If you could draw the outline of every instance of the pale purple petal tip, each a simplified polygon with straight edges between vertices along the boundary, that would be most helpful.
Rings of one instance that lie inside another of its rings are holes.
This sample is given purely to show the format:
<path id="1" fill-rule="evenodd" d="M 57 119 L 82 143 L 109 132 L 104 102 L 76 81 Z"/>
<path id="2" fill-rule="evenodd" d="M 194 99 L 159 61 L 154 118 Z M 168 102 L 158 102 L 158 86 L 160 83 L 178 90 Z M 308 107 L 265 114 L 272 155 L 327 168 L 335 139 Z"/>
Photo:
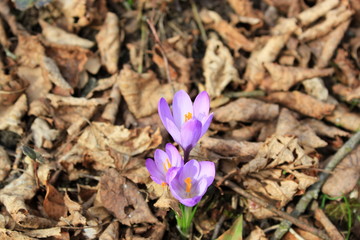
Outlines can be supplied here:
<path id="1" fill-rule="evenodd" d="M 198 177 L 201 179 L 206 179 L 207 185 L 208 188 L 212 183 L 214 181 L 215 175 L 215 165 L 213 162 L 207 161 L 201 161 L 200 163 L 199 161 L 200 167 L 200 173 Z"/>
<path id="2" fill-rule="evenodd" d="M 205 134 L 209 127 L 212 121 L 213 117 L 213 113 L 212 112 L 204 122 L 202 126 L 201 135 L 201 137 Z"/>
<path id="3" fill-rule="evenodd" d="M 195 118 L 203 122 L 203 119 L 208 116 L 209 112 L 210 104 L 210 99 L 208 93 L 205 91 L 204 91 L 197 95 L 197 96 L 194 102 L 194 107 L 193 105 L 194 110 L 194 114 Z"/>
<path id="4" fill-rule="evenodd" d="M 179 152 L 176 148 L 176 147 L 171 144 L 171 143 L 167 143 L 169 144 L 166 144 L 165 149 L 168 156 L 170 157 L 171 161 L 171 165 L 174 167 L 182 167 L 184 164 L 184 162 Z"/>
<path id="5" fill-rule="evenodd" d="M 158 169 L 155 163 L 152 159 L 146 159 L 145 165 L 150 174 L 153 181 L 159 184 L 161 184 L 165 181 L 164 176 Z"/>
<path id="6" fill-rule="evenodd" d="M 176 92 L 173 99 L 173 104 L 172 106 L 174 121 L 177 127 L 180 129 L 186 120 L 186 116 L 191 117 L 193 116 L 193 105 L 191 100 L 189 96 L 184 90 L 179 90 L 181 91 Z"/>

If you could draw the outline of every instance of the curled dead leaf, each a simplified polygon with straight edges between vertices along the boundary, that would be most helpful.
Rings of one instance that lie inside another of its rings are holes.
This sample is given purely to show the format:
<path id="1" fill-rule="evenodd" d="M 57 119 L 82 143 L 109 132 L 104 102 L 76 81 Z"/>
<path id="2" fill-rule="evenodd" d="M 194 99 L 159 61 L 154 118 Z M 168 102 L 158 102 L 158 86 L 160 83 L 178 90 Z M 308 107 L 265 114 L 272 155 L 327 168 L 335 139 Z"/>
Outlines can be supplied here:
<path id="1" fill-rule="evenodd" d="M 101 201 L 105 208 L 111 212 L 122 224 L 130 226 L 131 224 L 144 223 L 144 222 L 151 223 L 158 223 L 158 221 L 153 215 L 148 207 L 148 206 L 135 184 L 123 177 L 114 169 L 108 169 L 105 174 L 101 178 L 100 183 L 100 187 L 99 192 Z"/>
<path id="2" fill-rule="evenodd" d="M 221 18 L 221 17 L 217 12 L 204 9 L 200 13 L 200 17 L 203 22 L 208 26 L 206 27 L 213 29 L 219 33 L 219 34 L 233 50 L 238 51 L 239 49 L 243 49 L 246 51 L 252 51 L 256 45 L 248 39 L 234 27 Z"/>
<path id="3" fill-rule="evenodd" d="M 3 181 L 7 176 L 11 169 L 11 163 L 7 153 L 3 147 L 1 145 L 0 148 L 0 181 Z"/>
<path id="4" fill-rule="evenodd" d="M 286 91 L 290 89 L 294 85 L 297 83 L 310 78 L 319 77 L 323 77 L 331 75 L 334 71 L 332 68 L 322 69 L 305 68 L 299 67 L 295 67 L 283 66 L 273 63 L 264 63 L 265 68 L 270 72 L 271 78 L 261 84 L 264 88 L 275 91 L 280 90 Z"/>
<path id="5" fill-rule="evenodd" d="M 211 35 L 209 40 L 207 42 L 207 46 L 204 58 L 203 59 L 203 67 L 204 71 L 203 74 L 205 78 L 205 84 L 206 90 L 211 97 L 218 97 L 227 85 L 232 81 L 237 82 L 240 80 L 237 70 L 234 66 L 234 61 L 232 57 L 230 52 L 215 35 Z"/>
<path id="6" fill-rule="evenodd" d="M 360 128 L 360 118 L 359 114 L 351 112 L 346 106 L 342 105 L 337 105 L 337 106 L 331 115 L 325 117 L 326 120 L 330 122 L 339 127 L 341 127 L 354 132 L 359 130 Z"/>
<path id="7" fill-rule="evenodd" d="M 306 94 L 302 93 L 298 91 L 294 91 L 292 92 L 275 92 L 268 95 L 267 99 L 272 102 L 278 103 L 305 115 L 319 119 L 322 119 L 324 116 L 329 115 L 333 112 L 335 108 L 335 104 L 326 103 L 318 100 Z"/>
<path id="8" fill-rule="evenodd" d="M 130 111 L 138 118 L 148 116 L 157 111 L 158 102 L 162 96 L 169 102 L 171 101 L 176 90 L 185 89 L 185 85 L 177 83 L 171 84 L 160 84 L 156 77 L 154 73 L 150 71 L 147 73 L 139 74 L 131 70 L 130 65 L 125 65 L 123 69 L 118 76 L 118 79 L 117 79 L 121 93 L 128 105 Z"/>
<path id="9" fill-rule="evenodd" d="M 35 144 L 38 148 L 42 148 L 43 146 L 47 148 L 51 148 L 52 146 L 52 141 L 53 141 L 58 137 L 59 133 L 59 131 L 54 129 L 51 129 L 46 121 L 40 118 L 36 118 L 33 123 L 31 127 L 32 133 L 33 131 L 33 136 Z"/>
<path id="10" fill-rule="evenodd" d="M 326 0 L 316 4 L 316 5 L 301 12 L 297 17 L 300 21 L 303 26 L 307 26 L 326 14 L 330 10 L 337 6 L 338 5 L 340 1 L 338 0 Z"/>
<path id="11" fill-rule="evenodd" d="M 6 107 L 0 107 L 0 130 L 7 130 L 12 131 L 22 136 L 23 130 L 21 122 L 21 118 L 24 116 L 28 109 L 27 102 L 27 98 L 25 94 L 22 94 L 15 103 L 14 105 Z"/>
<path id="12" fill-rule="evenodd" d="M 99 32 L 96 36 L 96 40 L 100 51 L 101 59 L 102 64 L 105 66 L 109 73 L 113 74 L 118 71 L 118 64 L 120 53 L 120 44 L 124 37 L 120 30 L 119 25 L 119 20 L 115 13 L 108 12 L 104 23 Z"/>
<path id="13" fill-rule="evenodd" d="M 42 33 L 46 40 L 52 43 L 67 45 L 77 46 L 85 48 L 90 48 L 94 46 L 94 42 L 91 41 L 87 39 L 82 38 L 74 34 L 70 33 L 67 32 L 62 29 L 55 26 L 51 25 L 46 22 L 42 20 L 39 21 L 40 24 L 42 29 Z"/>
<path id="14" fill-rule="evenodd" d="M 240 98 L 235 101 L 231 102 L 223 107 L 218 108 L 214 110 L 214 119 L 221 122 L 239 121 L 244 122 L 260 121 L 273 120 L 278 116 L 279 112 L 279 106 L 276 104 L 266 103 L 262 101 L 254 99 L 244 98 Z"/>

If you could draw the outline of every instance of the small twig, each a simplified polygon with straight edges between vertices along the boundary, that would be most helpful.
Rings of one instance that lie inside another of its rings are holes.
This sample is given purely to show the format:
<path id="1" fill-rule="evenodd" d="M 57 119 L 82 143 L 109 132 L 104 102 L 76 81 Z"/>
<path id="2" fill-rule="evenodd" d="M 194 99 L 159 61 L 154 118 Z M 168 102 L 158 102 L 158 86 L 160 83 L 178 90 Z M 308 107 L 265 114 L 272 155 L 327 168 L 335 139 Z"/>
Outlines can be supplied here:
<path id="1" fill-rule="evenodd" d="M 252 91 L 248 91 L 234 92 L 227 92 L 223 94 L 224 96 L 232 98 L 249 97 L 260 97 L 265 96 L 265 92 L 261 90 L 256 90 Z"/>
<path id="2" fill-rule="evenodd" d="M 214 240 L 216 239 L 218 235 L 222 225 L 226 218 L 226 216 L 224 213 L 220 218 L 218 222 L 216 223 L 213 234 L 211 239 Z"/>
<path id="3" fill-rule="evenodd" d="M 194 1 L 192 0 L 190 0 L 191 5 L 193 14 L 194 16 L 194 18 L 199 28 L 201 35 L 202 40 L 205 42 L 206 42 L 208 38 L 207 37 L 206 32 L 203 25 L 201 20 L 199 14 L 197 7 Z"/>
<path id="4" fill-rule="evenodd" d="M 326 240 L 330 240 L 328 236 L 322 231 L 310 226 L 309 225 L 290 215 L 284 212 L 277 209 L 276 207 L 261 199 L 252 195 L 244 190 L 234 183 L 228 180 L 224 180 L 224 185 L 229 187 L 237 193 L 250 200 L 258 204 L 279 216 L 280 217 L 292 223 L 308 232 L 320 237 L 321 238 Z M 216 179 L 220 178 L 217 175 Z"/>
<path id="5" fill-rule="evenodd" d="M 319 181 L 312 185 L 306 193 L 302 197 L 291 214 L 291 216 L 296 218 L 300 216 L 304 212 L 311 201 L 318 198 L 318 195 L 322 186 L 325 182 L 328 177 L 329 177 L 330 173 L 341 160 L 354 149 L 355 146 L 359 143 L 360 139 L 360 131 L 359 131 L 353 135 L 336 153 L 332 158 L 324 169 L 325 171 L 319 174 Z M 272 238 L 273 240 L 277 240 L 282 238 L 283 236 L 289 229 L 292 224 L 293 223 L 287 220 L 283 220 L 277 230 L 274 234 Z"/>
<path id="6" fill-rule="evenodd" d="M 169 65 L 169 63 L 165 53 L 165 51 L 159 38 L 155 28 L 151 20 L 148 19 L 146 20 L 154 37 L 154 38 L 158 45 L 160 50 L 163 57 L 165 68 L 165 69 L 167 76 L 168 82 L 170 83 L 172 82 L 170 74 Z"/>
<path id="7" fill-rule="evenodd" d="M 317 202 L 313 202 L 316 203 L 314 212 L 314 216 L 317 221 L 319 221 L 326 231 L 331 239 L 334 240 L 344 240 L 344 237 L 340 234 L 338 230 L 328 218 L 324 212 L 316 205 L 318 205 Z"/>

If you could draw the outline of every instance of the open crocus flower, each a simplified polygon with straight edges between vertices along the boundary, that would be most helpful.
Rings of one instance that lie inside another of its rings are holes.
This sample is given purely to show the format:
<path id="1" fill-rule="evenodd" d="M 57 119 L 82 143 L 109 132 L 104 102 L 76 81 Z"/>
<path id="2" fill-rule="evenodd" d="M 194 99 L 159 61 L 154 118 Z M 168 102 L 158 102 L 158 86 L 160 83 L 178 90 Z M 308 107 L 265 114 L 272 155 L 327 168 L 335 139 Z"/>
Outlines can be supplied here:
<path id="1" fill-rule="evenodd" d="M 174 167 L 170 169 L 167 175 L 167 181 L 169 185 L 170 190 L 173 196 L 177 199 L 184 205 L 190 207 L 194 206 L 201 200 L 202 196 L 206 193 L 207 189 L 212 183 L 214 179 L 215 175 L 215 163 L 208 161 L 203 161 L 199 162 L 193 159 L 188 162 L 182 167 Z"/>
<path id="2" fill-rule="evenodd" d="M 172 144 L 168 143 L 165 147 L 165 152 L 159 149 L 155 150 L 154 156 L 154 160 L 150 159 L 150 158 L 146 160 L 145 164 L 150 174 L 153 181 L 163 186 L 167 185 L 166 178 L 167 173 L 170 168 L 175 167 L 181 167 L 185 164 L 181 156 L 178 151 Z"/>
<path id="3" fill-rule="evenodd" d="M 196 98 L 193 104 L 188 94 L 185 91 L 181 90 L 174 95 L 172 106 L 172 113 L 169 106 L 164 98 L 161 98 L 158 105 L 158 111 L 162 122 L 169 133 L 173 138 L 183 149 L 187 155 L 205 133 L 209 127 L 213 117 L 213 113 L 209 114 L 210 102 L 210 98 L 206 91 L 201 92 Z"/>

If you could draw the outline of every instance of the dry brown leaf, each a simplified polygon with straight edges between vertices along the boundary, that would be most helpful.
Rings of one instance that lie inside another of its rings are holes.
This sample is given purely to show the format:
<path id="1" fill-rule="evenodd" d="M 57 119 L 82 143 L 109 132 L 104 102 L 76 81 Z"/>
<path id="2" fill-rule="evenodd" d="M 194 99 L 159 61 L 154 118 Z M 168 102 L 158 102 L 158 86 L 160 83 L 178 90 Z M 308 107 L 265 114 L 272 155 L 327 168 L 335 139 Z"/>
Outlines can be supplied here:
<path id="1" fill-rule="evenodd" d="M 310 126 L 316 133 L 317 134 L 321 136 L 325 136 L 330 138 L 334 138 L 337 136 L 344 137 L 348 137 L 349 135 L 349 133 L 338 128 L 333 126 L 330 126 L 321 121 L 314 119 L 306 119 L 301 122 L 303 122 Z"/>
<path id="2" fill-rule="evenodd" d="M 45 78 L 49 80 L 53 83 L 58 87 L 66 91 L 65 95 L 71 95 L 74 91 L 72 87 L 69 84 L 63 77 L 61 74 L 59 69 L 54 60 L 48 57 L 44 56 L 43 59 L 41 66 L 44 73 Z"/>
<path id="3" fill-rule="evenodd" d="M 42 29 L 42 34 L 48 42 L 65 45 L 76 46 L 84 48 L 90 48 L 94 46 L 94 42 L 91 41 L 87 39 L 82 38 L 77 35 L 70 33 L 67 32 L 62 29 L 55 26 L 51 25 L 46 22 L 42 20 L 39 21 Z"/>
<path id="4" fill-rule="evenodd" d="M 352 38 L 350 41 L 351 51 L 351 55 L 352 57 L 355 61 L 358 67 L 360 67 L 360 56 L 359 52 L 360 44 L 360 36 L 358 37 Z M 360 8 L 360 3 L 359 6 Z"/>
<path id="5" fill-rule="evenodd" d="M 187 84 L 190 82 L 191 67 L 193 62 L 193 58 L 188 58 L 178 51 L 171 46 L 168 39 L 168 41 L 160 47 L 159 45 L 155 45 L 154 48 L 153 60 L 155 64 L 157 64 L 163 77 L 167 79 L 167 67 L 169 70 L 170 78 L 178 83 Z M 168 62 L 165 63 L 164 57 L 161 55 L 163 51 Z"/>
<path id="6" fill-rule="evenodd" d="M 51 58 L 56 64 L 61 74 L 68 84 L 73 88 L 80 88 L 80 78 L 83 73 L 85 69 L 85 65 L 88 61 L 88 57 L 93 54 L 88 50 L 77 46 L 68 46 L 56 44 L 47 44 L 46 51 L 47 56 Z M 58 86 L 62 88 L 62 86 Z"/>
<path id="7" fill-rule="evenodd" d="M 23 66 L 34 68 L 38 66 L 43 62 L 43 58 L 45 55 L 45 50 L 41 43 L 40 42 L 37 36 L 32 36 L 23 34 L 19 34 L 18 37 L 18 42 L 19 40 L 17 47 L 15 51 L 16 57 L 17 55 L 19 59 L 18 62 Z"/>
<path id="8" fill-rule="evenodd" d="M 285 205 L 299 192 L 304 192 L 305 189 L 317 181 L 317 177 L 313 176 L 308 169 L 316 168 L 318 164 L 318 159 L 309 157 L 298 143 L 297 139 L 292 137 L 284 137 L 275 135 L 267 140 L 260 149 L 255 158 L 240 169 L 239 176 L 247 190 L 256 194 L 261 194 L 262 196 L 272 200 L 278 201 L 278 205 L 281 207 Z M 258 214 L 255 216 L 259 217 L 262 216 Z M 283 173 L 285 169 L 286 174 Z"/>
<path id="9" fill-rule="evenodd" d="M 119 222 L 115 221 L 114 221 L 113 222 L 109 224 L 102 234 L 99 236 L 99 240 L 118 240 L 119 238 Z"/>
<path id="10" fill-rule="evenodd" d="M 69 214 L 65 217 L 60 217 L 60 220 L 58 224 L 58 225 L 62 226 L 60 225 L 68 226 L 69 224 L 73 226 L 77 226 L 79 225 L 86 226 L 87 222 L 87 220 L 82 214 L 82 206 L 78 203 L 70 199 L 70 198 L 66 192 L 63 200 Z"/>
<path id="11" fill-rule="evenodd" d="M 49 99 L 53 107 L 56 108 L 64 106 L 76 106 L 87 107 L 103 105 L 107 103 L 109 99 L 99 98 L 93 98 L 89 99 L 85 98 L 69 97 L 67 97 L 51 94 L 47 94 L 47 99 Z"/>
<path id="12" fill-rule="evenodd" d="M 59 220 L 60 218 L 65 216 L 67 212 L 67 209 L 64 202 L 64 198 L 62 194 L 53 186 L 47 182 L 46 187 L 46 194 L 43 202 L 43 206 L 46 213 L 49 217 L 55 220 Z"/>
<path id="13" fill-rule="evenodd" d="M 109 73 L 113 74 L 118 71 L 118 64 L 120 53 L 120 46 L 123 39 L 123 35 L 120 30 L 119 25 L 119 20 L 115 13 L 108 12 L 104 23 L 99 32 L 96 36 L 96 41 L 98 45 L 100 52 L 102 65 L 104 65 Z"/>
<path id="14" fill-rule="evenodd" d="M 40 99 L 32 101 L 30 105 L 30 110 L 29 108 L 28 114 L 29 116 L 33 115 L 37 117 L 42 117 L 49 116 L 52 108 L 49 102 L 44 98 L 40 98 Z"/>
<path id="15" fill-rule="evenodd" d="M 309 44 L 311 47 L 313 44 L 317 45 L 318 50 L 316 50 L 315 54 L 317 58 L 316 67 L 318 68 L 322 68 L 327 66 L 337 47 L 344 35 L 350 24 L 351 20 L 347 20 L 342 23 L 335 28 L 335 29 L 325 36 L 319 39 L 314 41 Z"/>
<path id="16" fill-rule="evenodd" d="M 0 148 L 0 181 L 2 181 L 7 177 L 9 172 L 10 172 L 11 168 L 11 163 L 7 153 L 3 147 L 1 145 Z"/>
<path id="17" fill-rule="evenodd" d="M 261 142 L 254 142 L 240 141 L 240 142 L 233 140 L 218 139 L 218 138 L 203 137 L 200 141 L 200 148 L 204 150 L 213 152 L 221 156 L 226 157 L 234 157 L 237 163 L 241 161 L 247 161 L 251 159 L 255 156 L 259 149 L 262 144 Z M 207 158 L 208 153 L 201 156 Z"/>
<path id="18" fill-rule="evenodd" d="M 299 39 L 303 41 L 309 41 L 323 36 L 329 33 L 331 30 L 349 19 L 353 13 L 351 10 L 346 9 L 346 7 L 342 5 L 337 8 L 329 11 L 326 14 L 326 19 L 322 22 L 306 30 L 302 33 L 300 34 Z"/>
<path id="19" fill-rule="evenodd" d="M 298 240 L 299 238 L 309 240 L 321 240 L 321 238 L 320 238 L 315 235 L 311 233 L 306 231 L 299 228 L 295 228 L 296 230 L 295 232 L 294 228 L 290 228 L 290 230 L 284 235 L 283 240 Z"/>
<path id="20" fill-rule="evenodd" d="M 37 239 L 42 238 L 46 238 L 55 237 L 53 238 L 61 237 L 61 228 L 59 227 L 53 227 L 51 228 L 40 229 L 28 230 L 23 230 L 24 233 L 28 236 L 33 237 Z"/>
<path id="21" fill-rule="evenodd" d="M 37 238 L 28 237 L 22 233 L 3 228 L 0 228 L 0 239 L 5 240 L 37 240 Z"/>
<path id="22" fill-rule="evenodd" d="M 11 182 L 2 189 L 0 191 L 0 200 L 12 217 L 16 223 L 23 227 L 28 228 L 34 228 L 36 229 L 50 227 L 53 225 L 53 222 L 47 219 L 38 217 L 30 214 L 26 205 L 25 200 L 29 200 L 33 198 L 36 193 L 37 189 L 37 185 L 35 180 L 33 162 L 29 157 L 25 157 L 25 161 L 28 165 L 26 171 L 22 175 Z"/>
<path id="23" fill-rule="evenodd" d="M 325 117 L 326 120 L 330 122 L 339 127 L 345 128 L 345 129 L 356 132 L 360 129 L 360 117 L 358 113 L 354 113 L 349 110 L 346 106 L 342 105 L 337 105 L 337 106 L 331 115 Z"/>
<path id="24" fill-rule="evenodd" d="M 296 118 L 292 112 L 285 108 L 280 111 L 280 115 L 279 115 L 275 133 L 278 135 L 293 135 L 297 137 L 298 141 L 301 146 L 305 146 L 313 149 L 327 146 L 327 142 L 318 137 L 313 129 L 305 123 L 300 123 Z"/>
<path id="25" fill-rule="evenodd" d="M 115 123 L 116 117 L 119 107 L 121 98 L 120 91 L 118 84 L 116 84 L 118 83 L 114 84 L 112 89 L 110 93 L 110 102 L 106 105 L 104 110 L 101 116 L 101 118 L 108 121 L 113 124 Z"/>
<path id="26" fill-rule="evenodd" d="M 24 116 L 28 109 L 27 102 L 27 98 L 25 94 L 22 94 L 19 98 L 15 103 L 14 105 L 6 107 L 1 107 L 0 105 L 0 130 L 7 130 L 12 131 L 22 136 L 23 130 L 21 122 L 21 118 Z"/>
<path id="27" fill-rule="evenodd" d="M 272 63 L 264 63 L 265 68 L 269 71 L 271 78 L 265 79 L 261 85 L 266 89 L 274 91 L 281 90 L 286 91 L 290 89 L 294 85 L 297 83 L 310 78 L 319 77 L 323 77 L 331 75 L 334 71 L 332 68 L 322 69 L 306 68 L 298 67 L 282 66 L 278 64 Z"/>
<path id="28" fill-rule="evenodd" d="M 310 96 L 305 94 L 298 91 L 294 91 L 292 92 L 276 92 L 269 94 L 267 98 L 269 101 L 281 104 L 289 108 L 305 115 L 319 119 L 322 119 L 324 116 L 329 115 L 334 111 L 335 105 L 323 102 L 316 99 Z"/>
<path id="29" fill-rule="evenodd" d="M 254 122 L 252 125 L 248 126 L 243 126 L 242 128 L 238 129 L 231 130 L 226 132 L 225 135 L 227 137 L 234 140 L 239 141 L 249 140 L 254 138 L 260 131 L 262 127 L 264 127 L 265 124 L 262 122 Z"/>
<path id="30" fill-rule="evenodd" d="M 88 13 L 89 15 L 89 13 L 86 8 L 87 0 L 70 1 L 64 0 L 56 0 L 56 4 L 61 10 L 61 11 L 65 16 L 65 18 L 69 26 L 69 27 L 76 26 L 80 27 L 88 25 L 90 23 Z"/>
<path id="31" fill-rule="evenodd" d="M 350 152 L 335 168 L 332 172 L 330 176 L 326 181 L 322 188 L 322 192 L 332 197 L 338 197 L 345 196 L 353 190 L 357 183 L 360 177 L 360 146 L 358 146 Z"/>
<path id="32" fill-rule="evenodd" d="M 303 85 L 307 94 L 314 97 L 319 100 L 324 101 L 326 101 L 327 100 L 329 96 L 329 92 L 325 85 L 323 80 L 320 78 L 311 78 L 313 79 L 309 79 L 302 81 L 302 85 Z"/>
<path id="33" fill-rule="evenodd" d="M 265 233 L 260 227 L 256 226 L 255 225 L 255 229 L 251 231 L 250 235 L 245 239 L 247 240 L 267 240 Z"/>
<path id="34" fill-rule="evenodd" d="M 6 32 L 4 28 L 3 20 L 0 17 L 0 44 L 5 47 L 9 49 L 10 43 L 8 39 Z"/>
<path id="35" fill-rule="evenodd" d="M 101 201 L 105 208 L 111 212 L 122 224 L 130 226 L 131 224 L 144 223 L 144 222 L 151 223 L 158 223 L 158 220 L 154 217 L 149 208 L 142 195 L 139 191 L 135 184 L 123 177 L 114 169 L 108 169 L 105 173 L 101 178 L 100 183 L 100 187 L 99 192 Z"/>
<path id="36" fill-rule="evenodd" d="M 221 18 L 221 17 L 217 12 L 204 9 L 200 12 L 200 19 L 205 23 L 207 27 L 213 29 L 219 33 L 219 34 L 225 41 L 229 46 L 231 48 L 236 51 L 243 49 L 246 51 L 251 51 L 255 48 L 255 44 L 244 36 L 240 31 L 231 25 Z"/>
<path id="37" fill-rule="evenodd" d="M 279 112 L 279 106 L 276 104 L 266 103 L 262 101 L 254 99 L 246 98 L 240 98 L 235 101 L 231 102 L 223 107 L 218 108 L 214 110 L 214 119 L 221 122 L 239 121 L 244 122 L 261 121 L 274 120 L 278 116 Z"/>
<path id="38" fill-rule="evenodd" d="M 44 77 L 42 69 L 39 67 L 34 68 L 26 67 L 19 67 L 16 73 L 20 76 L 19 77 L 25 80 L 29 83 L 29 85 L 26 90 L 26 94 L 28 98 L 29 103 L 31 104 L 34 100 L 45 97 L 47 93 L 51 90 L 52 86 L 52 84 L 47 77 Z"/>
<path id="39" fill-rule="evenodd" d="M 343 49 L 341 48 L 337 50 L 337 54 L 335 59 L 334 60 L 334 61 L 341 71 L 341 74 L 338 75 L 338 80 L 339 80 L 344 84 L 349 87 L 358 87 L 360 84 L 360 80 L 356 77 L 358 76 L 360 72 L 353 64 L 349 58 L 348 53 Z"/>
<path id="40" fill-rule="evenodd" d="M 332 9 L 338 5 L 340 1 L 338 0 L 326 0 L 316 4 L 316 5 L 301 12 L 297 17 L 300 21 L 302 26 L 306 26 L 312 23 L 321 17 L 328 13 L 328 11 Z"/>
<path id="41" fill-rule="evenodd" d="M 98 92 L 106 90 L 112 88 L 115 83 L 117 79 L 117 75 L 115 74 L 108 78 L 103 78 L 98 80 L 96 85 L 86 96 L 86 98 L 90 98 L 95 94 L 93 93 Z"/>
<path id="42" fill-rule="evenodd" d="M 258 49 L 252 51 L 251 55 L 248 61 L 244 77 L 246 81 L 247 80 L 252 84 L 251 88 L 255 88 L 263 79 L 265 75 L 265 70 L 262 63 L 272 62 L 276 59 L 281 50 L 285 45 L 292 34 L 294 32 L 297 30 L 296 19 L 294 18 L 289 18 L 287 19 L 280 19 L 279 23 L 272 29 L 272 36 L 267 40 L 265 45 Z"/>
<path id="43" fill-rule="evenodd" d="M 185 85 L 177 83 L 171 84 L 160 84 L 156 78 L 155 74 L 150 71 L 147 73 L 139 74 L 131 70 L 130 65 L 125 65 L 123 69 L 117 77 L 117 79 L 122 95 L 127 103 L 130 111 L 138 118 L 148 116 L 157 111 L 157 107 L 159 99 L 163 96 L 168 102 L 172 101 L 173 96 L 176 91 L 181 89 L 185 89 Z"/>
<path id="44" fill-rule="evenodd" d="M 228 48 L 225 47 L 221 41 L 217 39 L 216 35 L 211 35 L 209 40 L 207 42 L 207 46 L 206 50 L 205 55 L 202 61 L 203 70 L 203 74 L 205 78 L 205 84 L 206 90 L 211 97 L 216 97 L 220 96 L 225 87 L 232 81 L 236 82 L 240 82 L 239 76 L 237 70 L 234 66 L 234 61 L 230 52 Z"/>
<path id="45" fill-rule="evenodd" d="M 334 85 L 333 85 L 332 89 L 335 94 L 339 95 L 346 101 L 350 102 L 353 100 L 355 100 L 360 99 L 360 86 L 355 88 L 353 88 L 347 87 L 342 84 L 336 84 Z"/>
<path id="46" fill-rule="evenodd" d="M 164 190 L 160 197 L 156 202 L 154 205 L 154 207 L 161 208 L 167 210 L 171 209 L 170 208 L 178 214 L 181 214 L 181 211 L 179 207 L 179 203 L 178 200 L 174 198 L 174 197 L 170 192 L 168 187 L 166 185 L 165 187 L 161 186 L 163 189 Z"/>
<path id="47" fill-rule="evenodd" d="M 52 129 L 51 129 L 46 121 L 40 118 L 36 118 L 31 126 L 31 129 L 33 134 L 33 138 L 36 146 L 39 148 L 45 147 L 46 148 L 52 148 L 52 142 L 57 138 L 60 133 L 58 130 Z"/>

